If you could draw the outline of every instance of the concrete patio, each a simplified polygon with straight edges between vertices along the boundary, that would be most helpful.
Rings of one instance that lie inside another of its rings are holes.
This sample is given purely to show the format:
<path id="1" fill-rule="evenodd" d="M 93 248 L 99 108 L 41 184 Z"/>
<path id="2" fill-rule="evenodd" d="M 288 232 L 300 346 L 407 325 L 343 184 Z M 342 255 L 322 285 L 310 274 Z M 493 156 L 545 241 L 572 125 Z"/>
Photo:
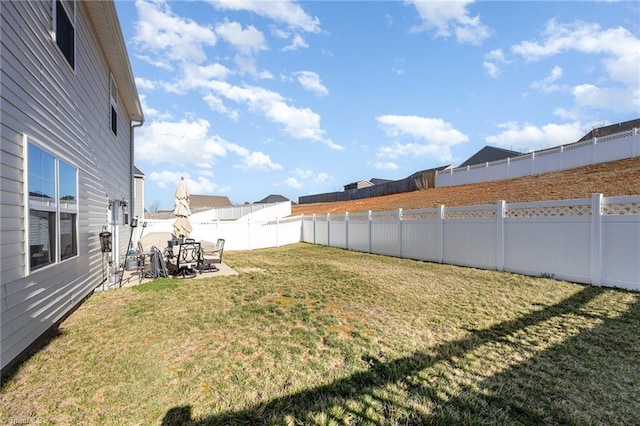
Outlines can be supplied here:
<path id="1" fill-rule="evenodd" d="M 196 273 L 195 276 L 185 278 L 169 276 L 169 278 L 180 280 L 187 280 L 211 278 L 234 275 L 238 275 L 238 273 L 230 267 L 224 263 L 216 263 L 215 265 L 219 271 L 211 272 Z M 121 287 L 129 287 L 152 281 L 154 278 L 140 277 L 140 271 L 136 270 L 125 270 L 121 282 Z M 120 286 L 119 284 L 109 286 L 112 288 L 116 288 Z"/>

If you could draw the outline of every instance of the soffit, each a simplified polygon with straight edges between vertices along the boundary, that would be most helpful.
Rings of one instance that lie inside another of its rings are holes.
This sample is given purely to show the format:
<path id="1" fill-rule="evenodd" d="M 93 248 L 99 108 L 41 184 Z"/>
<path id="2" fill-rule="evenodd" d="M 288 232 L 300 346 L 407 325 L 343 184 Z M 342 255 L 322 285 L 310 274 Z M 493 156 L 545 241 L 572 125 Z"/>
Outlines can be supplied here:
<path id="1" fill-rule="evenodd" d="M 120 98 L 126 109 L 129 119 L 135 121 L 145 121 L 141 105 L 130 64 L 117 13 L 113 1 L 81 1 L 87 10 L 110 69 L 116 81 Z"/>

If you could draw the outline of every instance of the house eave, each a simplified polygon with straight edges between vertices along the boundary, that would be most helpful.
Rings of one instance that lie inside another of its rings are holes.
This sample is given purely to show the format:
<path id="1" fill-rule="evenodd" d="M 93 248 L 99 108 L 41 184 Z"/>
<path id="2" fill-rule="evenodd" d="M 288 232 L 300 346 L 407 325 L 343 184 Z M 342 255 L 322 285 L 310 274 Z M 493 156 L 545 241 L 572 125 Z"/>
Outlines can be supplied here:
<path id="1" fill-rule="evenodd" d="M 106 60 L 118 86 L 119 96 L 127 111 L 128 118 L 132 121 L 143 122 L 144 118 L 142 108 L 131 67 L 115 6 L 114 1 L 81 1 L 87 10 L 105 56 Z"/>

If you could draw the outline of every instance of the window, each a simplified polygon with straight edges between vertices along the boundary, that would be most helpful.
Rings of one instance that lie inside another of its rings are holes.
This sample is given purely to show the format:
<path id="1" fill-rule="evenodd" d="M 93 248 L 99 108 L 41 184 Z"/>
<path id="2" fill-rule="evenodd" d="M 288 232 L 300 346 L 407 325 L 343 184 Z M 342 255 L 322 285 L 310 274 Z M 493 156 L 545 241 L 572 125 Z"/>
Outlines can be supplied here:
<path id="1" fill-rule="evenodd" d="M 53 36 L 59 48 L 69 64 L 73 69 L 75 65 L 75 0 L 54 0 L 53 27 Z"/>
<path id="2" fill-rule="evenodd" d="M 117 107 L 118 93 L 117 86 L 113 77 L 113 75 L 110 75 L 110 114 L 111 114 L 110 118 L 111 130 L 113 134 L 117 136 Z"/>
<path id="3" fill-rule="evenodd" d="M 111 130 L 113 134 L 117 136 L 117 112 L 113 105 L 111 105 Z"/>
<path id="4" fill-rule="evenodd" d="M 30 142 L 27 149 L 28 185 L 28 224 L 29 262 L 30 270 L 34 270 L 78 255 L 77 220 L 77 197 L 78 193 L 77 176 L 77 169 L 41 149 Z"/>

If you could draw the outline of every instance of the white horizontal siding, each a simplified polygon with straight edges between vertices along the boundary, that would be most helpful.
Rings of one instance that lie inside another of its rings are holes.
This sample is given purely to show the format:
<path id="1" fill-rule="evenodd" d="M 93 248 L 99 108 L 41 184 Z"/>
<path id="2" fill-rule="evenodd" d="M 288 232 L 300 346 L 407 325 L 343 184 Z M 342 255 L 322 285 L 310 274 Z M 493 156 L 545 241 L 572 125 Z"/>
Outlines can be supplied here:
<path id="1" fill-rule="evenodd" d="M 1 363 L 2 369 L 75 305 L 102 282 L 104 257 L 100 251 L 98 235 L 107 223 L 107 198 L 131 201 L 129 121 L 124 106 L 119 105 L 118 134 L 115 138 L 110 130 L 109 89 L 109 69 L 82 2 L 77 3 L 76 40 L 76 68 L 73 72 L 51 38 L 51 2 L 1 2 L 1 58 L 2 168 L 0 257 L 2 310 Z M 23 134 L 34 139 L 53 155 L 78 168 L 78 256 L 25 275 L 25 176 Z M 120 251 L 125 251 L 129 236 L 129 227 L 120 227 Z"/>

